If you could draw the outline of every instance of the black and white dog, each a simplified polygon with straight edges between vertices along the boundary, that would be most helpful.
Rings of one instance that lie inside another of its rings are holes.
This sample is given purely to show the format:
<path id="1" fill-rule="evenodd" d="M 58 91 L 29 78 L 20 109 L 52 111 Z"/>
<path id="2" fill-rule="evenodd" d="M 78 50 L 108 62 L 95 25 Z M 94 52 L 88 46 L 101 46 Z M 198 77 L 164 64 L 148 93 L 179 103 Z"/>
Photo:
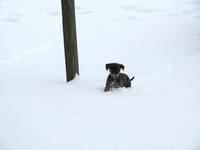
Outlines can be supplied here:
<path id="1" fill-rule="evenodd" d="M 131 82 L 134 78 L 133 76 L 131 79 L 124 73 L 120 73 L 121 69 L 124 70 L 124 65 L 117 63 L 108 63 L 110 64 L 106 64 L 106 70 L 109 70 L 110 73 L 107 78 L 106 85 L 104 89 L 104 91 L 109 91 L 113 89 L 111 88 L 116 88 L 123 87 L 127 88 L 131 87 Z"/>

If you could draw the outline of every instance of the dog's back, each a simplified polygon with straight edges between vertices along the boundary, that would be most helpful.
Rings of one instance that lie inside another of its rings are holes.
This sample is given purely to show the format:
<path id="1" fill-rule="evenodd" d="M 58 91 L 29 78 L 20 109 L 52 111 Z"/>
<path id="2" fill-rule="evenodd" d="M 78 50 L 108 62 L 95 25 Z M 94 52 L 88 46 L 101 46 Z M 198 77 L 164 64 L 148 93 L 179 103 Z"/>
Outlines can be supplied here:
<path id="1" fill-rule="evenodd" d="M 120 73 L 118 77 L 117 76 L 120 87 L 127 87 L 125 88 L 131 87 L 131 82 L 134 78 L 134 77 L 131 79 L 129 78 L 127 74 L 123 73 Z"/>

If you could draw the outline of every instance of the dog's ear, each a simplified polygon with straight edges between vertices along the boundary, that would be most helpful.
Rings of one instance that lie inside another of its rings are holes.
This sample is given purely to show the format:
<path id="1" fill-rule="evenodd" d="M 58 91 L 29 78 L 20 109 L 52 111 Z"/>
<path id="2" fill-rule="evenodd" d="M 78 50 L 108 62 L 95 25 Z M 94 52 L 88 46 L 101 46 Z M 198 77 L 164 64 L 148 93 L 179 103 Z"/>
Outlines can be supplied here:
<path id="1" fill-rule="evenodd" d="M 107 71 L 110 67 L 111 65 L 111 64 L 106 64 L 105 66 Z"/>
<path id="2" fill-rule="evenodd" d="M 123 64 L 120 64 L 120 67 L 123 71 L 124 69 L 125 68 Z"/>

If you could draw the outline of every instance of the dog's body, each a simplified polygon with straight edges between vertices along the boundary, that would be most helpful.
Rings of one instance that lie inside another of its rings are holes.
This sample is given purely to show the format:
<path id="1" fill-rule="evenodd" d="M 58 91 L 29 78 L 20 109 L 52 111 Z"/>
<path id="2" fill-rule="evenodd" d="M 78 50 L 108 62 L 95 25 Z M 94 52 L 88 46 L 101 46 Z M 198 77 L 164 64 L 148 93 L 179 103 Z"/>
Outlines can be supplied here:
<path id="1" fill-rule="evenodd" d="M 127 88 L 131 87 L 131 82 L 134 78 L 134 77 L 130 79 L 125 73 L 120 73 L 121 68 L 123 70 L 125 69 L 124 65 L 116 63 L 109 63 L 111 64 L 106 64 L 106 70 L 108 70 L 109 68 L 110 73 L 107 78 L 106 85 L 104 91 L 108 91 L 113 89 L 111 88 L 118 88 L 123 87 Z"/>

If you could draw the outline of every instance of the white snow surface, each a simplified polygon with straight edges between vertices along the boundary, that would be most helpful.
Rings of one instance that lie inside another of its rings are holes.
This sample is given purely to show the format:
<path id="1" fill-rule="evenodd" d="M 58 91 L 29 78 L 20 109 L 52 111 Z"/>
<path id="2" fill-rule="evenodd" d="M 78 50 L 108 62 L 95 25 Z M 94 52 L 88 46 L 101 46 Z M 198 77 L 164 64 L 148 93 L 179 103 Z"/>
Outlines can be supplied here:
<path id="1" fill-rule="evenodd" d="M 200 0 L 194 0 L 76 0 L 76 16 L 80 73 L 73 82 L 65 83 L 65 76 L 64 51 L 63 42 L 61 4 L 59 0 L 0 0 L 0 150 L 200 150 L 200 72 L 199 68 L 200 62 Z M 108 73 L 105 69 L 105 63 L 116 62 L 126 65 L 124 72 L 130 76 L 135 76 L 132 88 L 127 89 L 123 88 L 107 92 L 103 92 Z"/>

